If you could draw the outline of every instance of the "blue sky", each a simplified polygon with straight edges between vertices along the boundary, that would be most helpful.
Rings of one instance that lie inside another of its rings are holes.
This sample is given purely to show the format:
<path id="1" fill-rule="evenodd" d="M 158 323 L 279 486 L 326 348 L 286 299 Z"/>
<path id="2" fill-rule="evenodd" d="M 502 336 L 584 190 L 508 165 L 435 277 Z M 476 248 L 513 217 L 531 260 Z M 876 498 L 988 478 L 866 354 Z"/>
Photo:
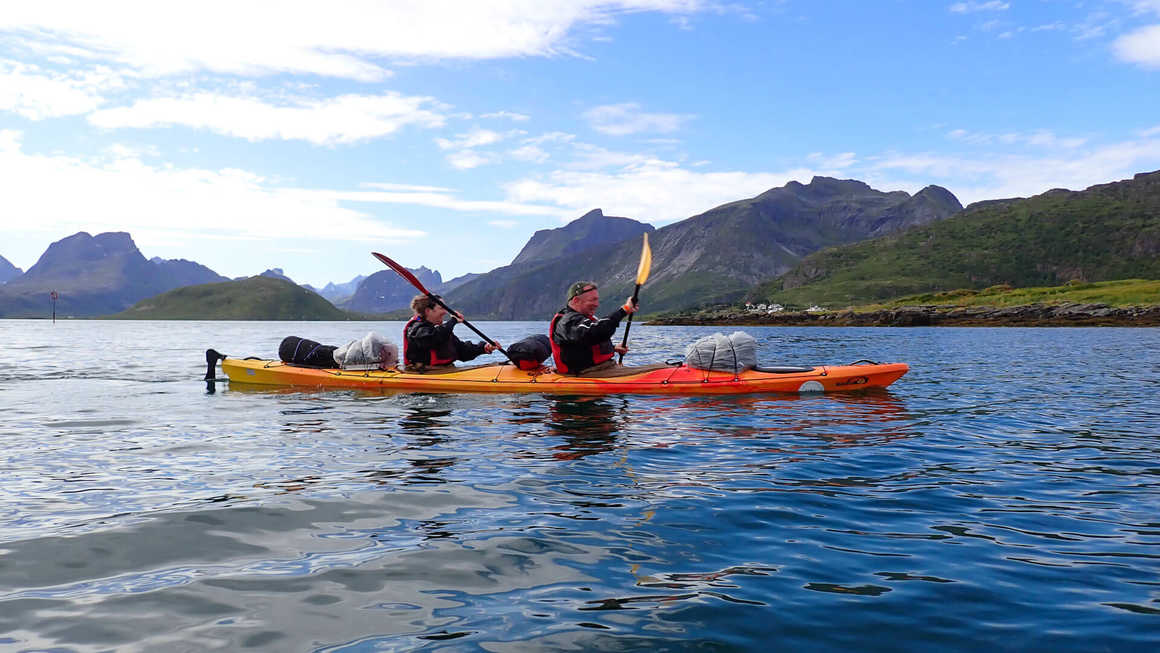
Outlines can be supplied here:
<path id="1" fill-rule="evenodd" d="M 663 225 L 788 182 L 823 175 L 865 180 L 877 189 L 914 192 L 931 183 L 945 186 L 964 202 L 1036 194 L 1055 187 L 1078 189 L 1160 168 L 1160 0 L 752 1 L 669 0 L 258 2 L 201 0 L 197 3 L 40 1 L 5 7 L 0 23 L 0 254 L 27 270 L 51 242 L 76 232 L 128 231 L 146 256 L 194 259 L 229 277 L 280 267 L 294 280 L 319 285 L 382 269 L 368 252 L 379 250 L 408 266 L 437 268 L 446 278 L 507 264 L 536 229 L 557 227 L 593 209 Z"/>

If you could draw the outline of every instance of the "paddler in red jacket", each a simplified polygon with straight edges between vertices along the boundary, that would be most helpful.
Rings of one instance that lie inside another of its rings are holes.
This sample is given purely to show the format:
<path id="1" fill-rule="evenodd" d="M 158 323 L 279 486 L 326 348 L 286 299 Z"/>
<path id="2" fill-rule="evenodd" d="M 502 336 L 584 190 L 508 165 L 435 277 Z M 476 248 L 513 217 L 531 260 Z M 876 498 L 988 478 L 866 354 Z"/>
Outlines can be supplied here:
<path id="1" fill-rule="evenodd" d="M 413 370 L 451 367 L 455 361 L 470 361 L 482 354 L 494 351 L 496 346 L 484 343 L 462 342 L 453 333 L 454 326 L 465 318 L 457 312 L 449 318 L 447 310 L 427 295 L 416 295 L 411 304 L 414 315 L 403 329 L 404 361 L 407 368 Z"/>
<path id="2" fill-rule="evenodd" d="M 614 346 L 611 339 L 622 319 L 639 308 L 630 298 L 607 317 L 596 319 L 595 312 L 599 306 L 599 293 L 596 283 L 589 281 L 579 281 L 570 286 L 567 297 L 567 305 L 554 316 L 551 322 L 549 336 L 551 340 L 553 356 L 557 372 L 564 374 L 582 374 L 615 367 L 614 355 L 627 353 L 627 347 Z"/>

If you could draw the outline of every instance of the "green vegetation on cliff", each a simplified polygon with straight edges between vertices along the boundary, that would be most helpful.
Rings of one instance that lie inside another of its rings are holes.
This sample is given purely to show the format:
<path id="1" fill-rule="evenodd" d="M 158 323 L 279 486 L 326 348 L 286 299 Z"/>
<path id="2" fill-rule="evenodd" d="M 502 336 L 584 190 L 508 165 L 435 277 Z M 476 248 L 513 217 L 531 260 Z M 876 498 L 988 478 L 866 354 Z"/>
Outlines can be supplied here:
<path id="1" fill-rule="evenodd" d="M 749 301 L 837 307 L 871 303 L 909 295 L 961 288 L 977 290 L 1000 284 L 1021 287 L 1056 285 L 1073 279 L 1085 282 L 1135 278 L 1160 279 L 1160 172 L 1135 175 L 1135 179 L 1092 187 L 1078 192 L 1055 190 L 1028 199 L 987 203 L 969 208 L 954 217 L 881 238 L 817 252 L 782 277 L 757 287 L 748 296 Z"/>
<path id="2" fill-rule="evenodd" d="M 141 301 L 125 311 L 109 317 L 116 319 L 237 320 L 350 320 L 349 315 L 335 307 L 322 297 L 291 282 L 276 278 L 256 276 L 241 280 L 182 287 Z"/>
<path id="3" fill-rule="evenodd" d="M 881 308 L 919 305 L 960 306 L 989 306 L 1002 307 L 1038 304 L 1059 304 L 1063 303 L 1100 304 L 1119 307 L 1160 305 L 1160 280 L 1127 279 L 1123 280 L 1087 283 L 1073 281 L 1061 286 L 1016 288 L 1006 285 L 998 285 L 981 290 L 961 289 L 901 297 L 884 304 L 857 307 L 853 310 L 873 310 Z"/>

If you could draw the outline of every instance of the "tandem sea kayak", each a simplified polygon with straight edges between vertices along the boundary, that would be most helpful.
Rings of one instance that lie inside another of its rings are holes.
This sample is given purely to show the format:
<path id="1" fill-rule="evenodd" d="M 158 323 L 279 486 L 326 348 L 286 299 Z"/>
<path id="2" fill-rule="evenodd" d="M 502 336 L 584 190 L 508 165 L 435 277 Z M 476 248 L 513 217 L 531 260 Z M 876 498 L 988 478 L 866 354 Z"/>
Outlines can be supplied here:
<path id="1" fill-rule="evenodd" d="M 878 363 L 863 361 L 848 365 L 795 368 L 762 368 L 745 370 L 739 373 L 700 370 L 683 365 L 658 365 L 620 368 L 607 375 L 581 377 L 557 374 L 549 368 L 527 371 L 507 363 L 457 368 L 445 371 L 417 373 L 395 369 L 360 371 L 303 367 L 272 360 L 223 358 L 220 365 L 231 383 L 239 383 L 310 388 L 340 388 L 448 393 L 475 392 L 502 393 L 543 393 L 589 395 L 622 394 L 689 395 L 714 395 L 760 393 L 810 393 L 847 391 L 886 387 L 904 375 L 909 369 L 906 363 Z"/>

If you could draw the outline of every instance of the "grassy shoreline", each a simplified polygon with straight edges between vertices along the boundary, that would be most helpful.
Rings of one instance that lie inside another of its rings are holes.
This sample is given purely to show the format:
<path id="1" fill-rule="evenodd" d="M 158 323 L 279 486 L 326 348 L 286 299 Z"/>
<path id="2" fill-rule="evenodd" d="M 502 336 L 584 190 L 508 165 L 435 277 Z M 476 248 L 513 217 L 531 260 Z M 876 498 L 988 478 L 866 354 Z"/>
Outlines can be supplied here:
<path id="1" fill-rule="evenodd" d="M 906 296 L 888 302 L 851 307 L 840 310 L 803 311 L 795 310 L 772 312 L 734 307 L 714 307 L 692 312 L 656 316 L 648 322 L 659 325 L 784 326 L 1160 326 L 1160 280 L 1127 280 L 1089 283 L 1073 282 L 1062 286 L 1019 288 L 1001 285 L 979 290 L 963 289 Z"/>

